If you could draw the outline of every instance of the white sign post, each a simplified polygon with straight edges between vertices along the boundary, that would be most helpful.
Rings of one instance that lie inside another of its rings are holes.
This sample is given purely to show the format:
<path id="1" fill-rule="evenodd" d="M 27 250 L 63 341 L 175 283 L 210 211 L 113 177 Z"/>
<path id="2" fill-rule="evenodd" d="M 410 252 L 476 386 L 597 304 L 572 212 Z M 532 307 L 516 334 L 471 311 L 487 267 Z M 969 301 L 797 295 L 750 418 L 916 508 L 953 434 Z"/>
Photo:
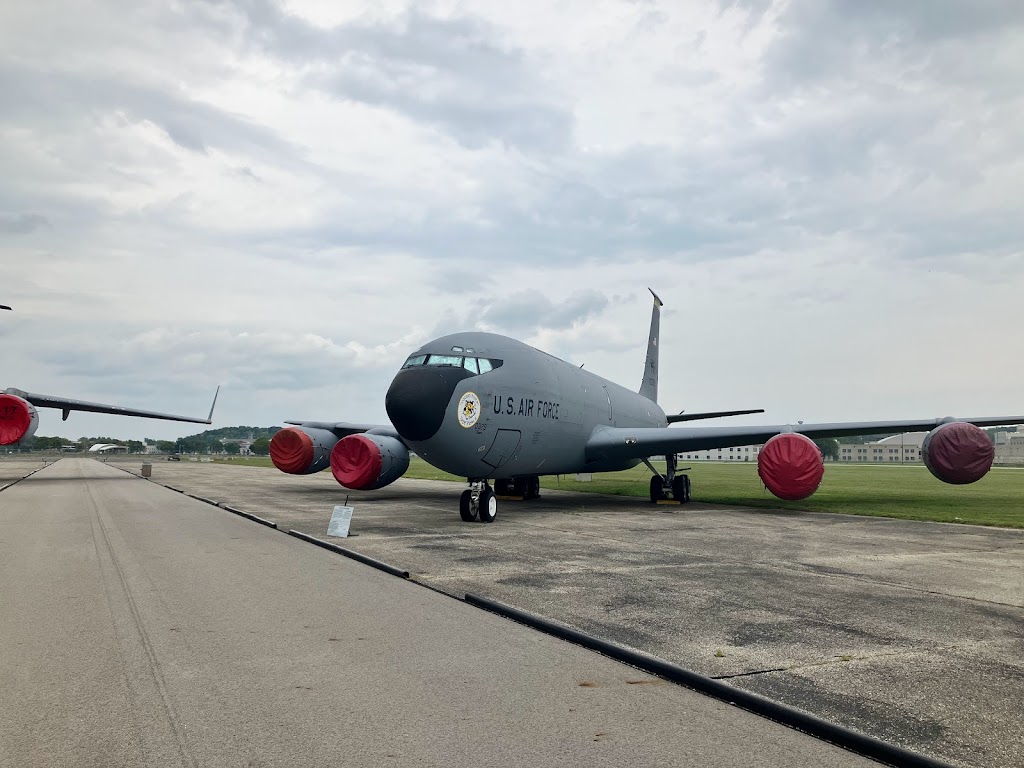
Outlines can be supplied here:
<path id="1" fill-rule="evenodd" d="M 350 525 L 353 514 L 354 508 L 349 506 L 336 505 L 334 509 L 329 525 L 327 535 L 334 537 L 348 537 Z"/>

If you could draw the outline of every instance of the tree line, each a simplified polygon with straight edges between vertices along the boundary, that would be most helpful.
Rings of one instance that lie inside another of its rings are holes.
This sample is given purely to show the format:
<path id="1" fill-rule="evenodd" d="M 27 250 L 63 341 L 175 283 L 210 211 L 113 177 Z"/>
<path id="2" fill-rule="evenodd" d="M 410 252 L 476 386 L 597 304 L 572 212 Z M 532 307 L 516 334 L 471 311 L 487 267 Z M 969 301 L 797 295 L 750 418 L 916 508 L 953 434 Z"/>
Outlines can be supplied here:
<path id="1" fill-rule="evenodd" d="M 250 448 L 251 452 L 257 455 L 268 455 L 270 438 L 282 427 L 242 427 L 220 428 L 174 440 L 157 440 L 146 437 L 143 441 L 125 440 L 109 437 L 81 437 L 76 440 L 63 437 L 34 436 L 23 440 L 11 450 L 28 451 L 58 451 L 69 449 L 85 452 L 93 445 L 102 443 L 124 446 L 129 453 L 144 453 L 151 445 L 157 452 L 171 454 L 218 454 L 237 455 L 241 452 L 238 441 L 254 438 Z"/>

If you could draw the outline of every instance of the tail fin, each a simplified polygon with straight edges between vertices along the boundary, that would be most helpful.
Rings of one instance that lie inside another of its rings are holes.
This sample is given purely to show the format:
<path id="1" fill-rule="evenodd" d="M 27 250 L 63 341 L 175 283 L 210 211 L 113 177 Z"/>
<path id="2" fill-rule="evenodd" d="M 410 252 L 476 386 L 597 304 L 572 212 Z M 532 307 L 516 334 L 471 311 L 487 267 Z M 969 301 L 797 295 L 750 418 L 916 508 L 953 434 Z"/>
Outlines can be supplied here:
<path id="1" fill-rule="evenodd" d="M 639 394 L 657 403 L 658 389 L 658 376 L 659 354 L 658 346 L 660 329 L 660 309 L 663 305 L 662 300 L 649 288 L 654 300 L 648 346 L 644 372 Z"/>

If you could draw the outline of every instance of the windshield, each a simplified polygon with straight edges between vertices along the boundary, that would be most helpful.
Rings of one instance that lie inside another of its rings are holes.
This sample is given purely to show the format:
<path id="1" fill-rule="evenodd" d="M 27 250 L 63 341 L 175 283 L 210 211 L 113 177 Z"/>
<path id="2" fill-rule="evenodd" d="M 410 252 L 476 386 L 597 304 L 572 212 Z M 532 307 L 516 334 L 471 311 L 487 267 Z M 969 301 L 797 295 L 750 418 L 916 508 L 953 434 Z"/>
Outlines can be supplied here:
<path id="1" fill-rule="evenodd" d="M 451 367 L 460 367 L 464 368 L 473 375 L 483 374 L 501 366 L 503 361 L 494 359 L 481 358 L 458 355 L 440 354 L 417 354 L 409 357 L 401 369 L 405 369 L 424 366 Z"/>

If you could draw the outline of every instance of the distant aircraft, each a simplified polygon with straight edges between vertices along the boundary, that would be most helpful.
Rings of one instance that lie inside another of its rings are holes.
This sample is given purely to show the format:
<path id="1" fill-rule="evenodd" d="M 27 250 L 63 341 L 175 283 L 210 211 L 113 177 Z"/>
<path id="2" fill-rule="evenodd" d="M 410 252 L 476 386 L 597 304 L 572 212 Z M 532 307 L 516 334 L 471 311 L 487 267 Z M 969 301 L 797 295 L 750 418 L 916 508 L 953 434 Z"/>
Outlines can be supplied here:
<path id="1" fill-rule="evenodd" d="M 119 451 L 123 451 L 127 452 L 127 447 L 122 445 L 97 443 L 91 446 L 87 451 L 94 453 L 110 453 Z"/>
<path id="2" fill-rule="evenodd" d="M 119 406 L 69 399 L 27 392 L 14 388 L 9 388 L 0 393 L 0 446 L 15 444 L 34 435 L 38 425 L 38 415 L 37 408 L 57 408 L 63 411 L 62 420 L 66 421 L 71 411 L 80 411 L 195 423 L 212 424 L 213 413 L 219 391 L 219 386 L 215 393 L 209 414 L 206 419 L 124 408 Z M 0 309 L 11 310 L 10 306 L 0 304 Z"/>
<path id="3" fill-rule="evenodd" d="M 678 472 L 677 453 L 764 443 L 758 457 L 758 473 L 769 490 L 781 499 L 804 499 L 818 489 L 824 470 L 822 455 L 811 439 L 931 429 L 921 449 L 926 466 L 939 480 L 960 485 L 978 480 L 990 469 L 995 451 L 981 427 L 1024 423 L 1024 416 L 757 426 L 669 427 L 673 423 L 764 411 L 743 410 L 667 416 L 657 402 L 661 300 L 652 292 L 654 301 L 644 373 L 639 391 L 634 392 L 516 340 L 495 334 L 475 332 L 452 334 L 428 342 L 410 355 L 391 383 L 384 402 L 392 425 L 296 421 L 274 435 L 269 452 L 278 469 L 293 474 L 309 474 L 330 467 L 338 482 L 349 489 L 368 490 L 387 486 L 406 472 L 411 450 L 438 469 L 467 478 L 469 486 L 459 498 L 462 520 L 494 521 L 498 496 L 539 497 L 539 476 L 624 470 L 644 462 L 651 471 L 650 501 L 683 503 L 689 499 L 689 477 Z M 649 459 L 664 456 L 667 470 L 659 472 Z"/>

